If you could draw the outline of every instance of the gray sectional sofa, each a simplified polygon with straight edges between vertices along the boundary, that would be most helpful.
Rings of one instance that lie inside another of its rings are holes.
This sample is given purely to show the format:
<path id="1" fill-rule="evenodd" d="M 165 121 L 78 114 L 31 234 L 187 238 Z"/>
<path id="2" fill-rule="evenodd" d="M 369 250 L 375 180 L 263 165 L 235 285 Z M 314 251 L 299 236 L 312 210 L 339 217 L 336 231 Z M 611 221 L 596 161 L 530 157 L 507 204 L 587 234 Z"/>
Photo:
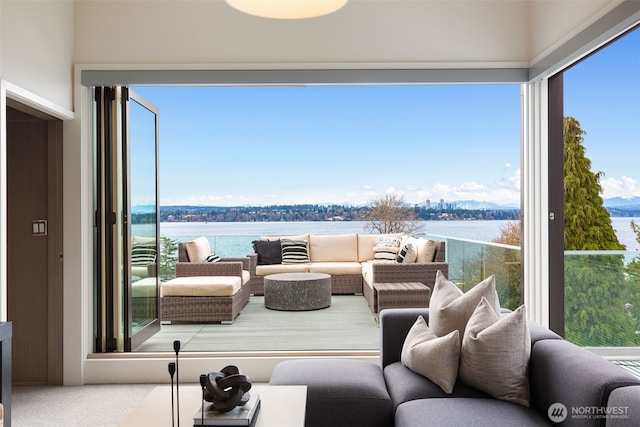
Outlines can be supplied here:
<path id="1" fill-rule="evenodd" d="M 429 320 L 429 309 L 407 308 L 383 310 L 380 315 L 381 335 L 381 367 L 367 362 L 342 359 L 324 360 L 295 360 L 282 362 L 276 368 L 271 379 L 271 384 L 304 384 L 308 386 L 306 427 L 347 427 L 498 426 L 534 426 L 551 425 L 574 426 L 640 426 L 640 378 L 587 350 L 569 343 L 553 332 L 533 322 L 528 322 L 531 345 L 529 368 L 530 403 L 528 407 L 495 398 L 458 380 L 451 394 L 447 394 L 433 382 L 403 365 L 401 355 L 405 337 L 420 315 Z M 494 360 L 486 363 L 501 363 Z"/>

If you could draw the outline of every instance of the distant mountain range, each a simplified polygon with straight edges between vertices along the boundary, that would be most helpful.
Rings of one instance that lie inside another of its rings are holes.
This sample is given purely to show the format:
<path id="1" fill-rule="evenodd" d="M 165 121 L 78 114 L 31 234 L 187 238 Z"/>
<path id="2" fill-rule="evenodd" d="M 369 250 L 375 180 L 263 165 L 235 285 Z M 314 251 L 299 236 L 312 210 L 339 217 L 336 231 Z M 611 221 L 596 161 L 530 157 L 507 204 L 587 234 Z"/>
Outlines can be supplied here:
<path id="1" fill-rule="evenodd" d="M 479 210 L 507 210 L 520 209 L 519 204 L 512 203 L 502 204 L 487 201 L 467 200 L 446 202 L 447 207 L 455 206 L 456 209 Z M 640 211 L 640 197 L 616 197 L 604 200 L 604 206 L 611 211 L 628 211 L 626 210 Z M 148 213 L 153 212 L 154 207 L 149 205 L 139 206 L 132 206 L 132 213 Z M 343 205 L 337 203 L 333 204 L 323 203 L 319 203 L 319 205 Z M 431 203 L 432 207 L 436 207 L 437 203 Z M 180 206 L 185 208 L 188 206 Z M 165 206 L 160 207 L 165 209 Z"/>
<path id="2" fill-rule="evenodd" d="M 520 209 L 520 206 L 516 204 L 500 204 L 492 202 L 485 201 L 467 200 L 461 200 L 448 203 L 448 204 L 453 205 L 458 209 L 479 210 L 505 210 Z"/>
<path id="3" fill-rule="evenodd" d="M 614 198 L 606 199 L 604 201 L 604 206 L 608 208 L 612 207 L 619 208 L 640 208 L 640 197 L 631 197 L 627 198 L 619 197 Z"/>

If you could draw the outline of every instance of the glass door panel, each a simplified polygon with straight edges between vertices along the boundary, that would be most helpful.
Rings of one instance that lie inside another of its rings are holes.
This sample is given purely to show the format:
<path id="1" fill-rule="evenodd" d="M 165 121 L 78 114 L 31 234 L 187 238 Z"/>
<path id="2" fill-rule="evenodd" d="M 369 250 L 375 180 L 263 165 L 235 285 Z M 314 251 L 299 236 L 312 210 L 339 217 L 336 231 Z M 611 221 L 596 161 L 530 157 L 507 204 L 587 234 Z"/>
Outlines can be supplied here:
<path id="1" fill-rule="evenodd" d="M 136 346 L 159 329 L 159 291 L 158 264 L 159 244 L 158 228 L 159 220 L 158 197 L 158 109 L 133 91 L 129 89 L 129 98 L 127 109 L 128 136 L 127 141 L 128 156 L 127 181 L 128 185 L 129 223 L 128 231 L 130 238 L 126 241 L 131 242 L 129 264 L 130 290 L 128 294 L 129 299 L 130 327 L 126 329 L 131 333 L 132 347 Z"/>

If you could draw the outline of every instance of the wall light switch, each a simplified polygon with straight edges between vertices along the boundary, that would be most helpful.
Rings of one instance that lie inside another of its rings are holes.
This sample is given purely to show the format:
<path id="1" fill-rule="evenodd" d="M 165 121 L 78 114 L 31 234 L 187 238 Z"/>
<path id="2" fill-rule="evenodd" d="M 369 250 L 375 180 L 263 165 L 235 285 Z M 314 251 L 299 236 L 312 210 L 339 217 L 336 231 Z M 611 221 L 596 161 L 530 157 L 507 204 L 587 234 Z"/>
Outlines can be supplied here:
<path id="1" fill-rule="evenodd" d="M 42 236 L 47 235 L 47 220 L 36 220 L 32 221 L 32 235 Z"/>

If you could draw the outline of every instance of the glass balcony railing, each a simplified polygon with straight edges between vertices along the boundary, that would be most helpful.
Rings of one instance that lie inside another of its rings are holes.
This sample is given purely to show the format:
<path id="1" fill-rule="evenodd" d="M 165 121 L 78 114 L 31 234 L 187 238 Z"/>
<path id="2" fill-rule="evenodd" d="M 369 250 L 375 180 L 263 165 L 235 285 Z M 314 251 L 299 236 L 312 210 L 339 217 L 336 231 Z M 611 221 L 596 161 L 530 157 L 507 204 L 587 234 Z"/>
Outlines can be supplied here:
<path id="1" fill-rule="evenodd" d="M 600 348 L 604 347 L 631 348 L 640 346 L 640 253 L 627 251 L 565 251 L 565 338 L 579 346 Z"/>
<path id="2" fill-rule="evenodd" d="M 521 266 L 521 252 L 520 247 L 488 242 L 483 242 L 428 234 L 427 238 L 446 241 L 447 259 L 449 266 L 448 279 L 457 284 L 464 293 L 488 276 L 494 275 L 499 298 L 502 306 L 514 310 L 521 304 L 522 287 Z"/>
<path id="3" fill-rule="evenodd" d="M 580 346 L 596 348 L 623 348 L 634 353 L 640 346 L 640 253 L 628 251 L 565 251 L 565 335 L 568 340 Z M 447 259 L 449 266 L 448 278 L 465 292 L 492 273 L 495 277 L 498 292 L 502 307 L 516 309 L 522 302 L 521 251 L 519 247 L 436 235 L 424 235 L 424 237 L 446 241 Z M 244 256 L 251 252 L 251 242 L 260 236 L 225 236 L 208 236 L 212 250 L 229 257 Z M 180 240 L 185 241 L 199 236 L 181 236 Z"/>

